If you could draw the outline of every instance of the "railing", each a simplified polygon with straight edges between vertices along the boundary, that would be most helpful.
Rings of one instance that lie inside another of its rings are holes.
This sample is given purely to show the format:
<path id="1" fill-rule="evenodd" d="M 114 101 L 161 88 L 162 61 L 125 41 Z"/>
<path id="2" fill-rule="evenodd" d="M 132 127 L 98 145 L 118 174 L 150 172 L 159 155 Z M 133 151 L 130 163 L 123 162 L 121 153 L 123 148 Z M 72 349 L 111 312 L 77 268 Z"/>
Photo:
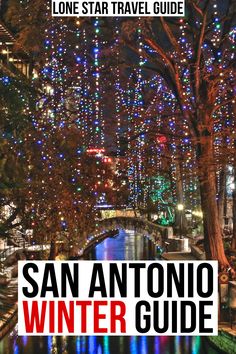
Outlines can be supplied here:
<path id="1" fill-rule="evenodd" d="M 17 235 L 12 235 L 9 240 L 10 241 L 15 244 L 8 246 L 4 249 L 5 250 L 0 251 L 0 272 L 4 272 L 5 265 L 4 262 L 6 259 L 8 257 L 13 254 L 18 250 L 27 248 L 31 244 L 25 240 L 25 236 L 24 234 L 20 235 L 19 234 Z"/>
<path id="2" fill-rule="evenodd" d="M 22 71 L 13 64 L 13 63 L 5 61 L 6 60 L 1 60 L 1 56 L 0 59 L 0 69 L 8 75 L 10 76 L 12 75 L 23 78 L 21 77 L 27 78 L 28 76 L 28 75 L 23 73 L 23 71 Z M 27 65 L 26 63 L 25 65 Z"/>

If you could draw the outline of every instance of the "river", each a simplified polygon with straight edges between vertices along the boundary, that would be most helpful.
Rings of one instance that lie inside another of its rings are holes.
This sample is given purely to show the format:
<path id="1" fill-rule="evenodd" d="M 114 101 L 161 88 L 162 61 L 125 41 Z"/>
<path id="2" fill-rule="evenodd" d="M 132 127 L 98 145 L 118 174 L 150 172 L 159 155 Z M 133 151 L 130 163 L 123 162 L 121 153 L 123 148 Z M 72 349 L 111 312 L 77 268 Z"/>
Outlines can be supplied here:
<path id="1" fill-rule="evenodd" d="M 0 342 L 0 354 L 87 354 L 165 354 L 220 354 L 210 347 L 205 339 L 200 337 L 182 337 L 178 336 L 168 337 L 151 337 L 143 336 L 137 337 L 107 336 L 99 337 L 93 336 L 87 337 L 83 336 L 73 337 L 35 337 L 29 336 L 17 337 L 17 326 L 13 331 Z M 106 239 L 91 250 L 85 259 L 104 260 L 146 260 L 154 258 L 154 248 L 152 242 L 146 237 L 140 235 L 136 235 L 135 232 L 121 230 L 117 236 Z"/>

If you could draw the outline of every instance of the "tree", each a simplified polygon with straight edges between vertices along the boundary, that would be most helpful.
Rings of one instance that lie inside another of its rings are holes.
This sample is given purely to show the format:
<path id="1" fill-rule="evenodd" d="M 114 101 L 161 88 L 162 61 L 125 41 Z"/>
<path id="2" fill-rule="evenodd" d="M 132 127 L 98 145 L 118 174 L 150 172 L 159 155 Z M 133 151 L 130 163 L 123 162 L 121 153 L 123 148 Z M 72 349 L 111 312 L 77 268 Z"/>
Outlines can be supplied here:
<path id="1" fill-rule="evenodd" d="M 203 216 L 205 248 L 208 259 L 217 259 L 221 265 L 227 265 L 228 261 L 225 255 L 220 226 L 216 197 L 216 178 L 215 149 L 216 117 L 223 119 L 224 108 L 233 101 L 233 76 L 232 67 L 234 58 L 232 52 L 232 32 L 234 20 L 233 7 L 233 1 L 228 1 L 226 5 L 218 10 L 215 1 L 187 1 L 187 18 L 175 20 L 166 18 L 138 20 L 142 31 L 142 39 L 146 45 L 142 47 L 142 56 L 147 60 L 143 69 L 152 70 L 162 77 L 174 96 L 175 112 L 178 116 L 179 124 L 181 120 L 187 124 L 189 137 L 195 145 L 196 158 Z M 138 48 L 133 40 L 135 35 L 134 30 L 135 26 L 133 20 L 124 24 L 124 30 L 126 43 L 134 52 L 139 53 Z"/>
<path id="2" fill-rule="evenodd" d="M 232 245 L 232 249 L 236 250 L 236 153 L 234 156 L 234 187 L 232 195 L 233 203 L 233 230 Z M 234 144 L 235 150 L 236 148 L 236 141 L 235 139 Z"/>
<path id="3" fill-rule="evenodd" d="M 28 127 L 31 123 L 32 118 L 31 113 L 35 104 L 35 93 L 32 89 L 27 81 L 13 76 L 7 76 L 1 72 L 0 83 L 0 129 L 1 133 L 0 144 L 0 176 L 1 180 L 0 187 L 0 205 L 1 211 L 0 232 L 0 236 L 9 238 L 16 229 L 21 227 L 22 222 L 19 218 L 19 210 L 21 202 L 19 195 L 20 190 L 24 187 L 25 180 L 27 175 L 27 163 L 24 158 L 22 148 Z"/>
<path id="4" fill-rule="evenodd" d="M 44 31 L 47 25 L 48 19 L 46 15 L 49 11 L 50 6 L 49 1 L 35 0 L 27 1 L 9 0 L 7 5 L 7 9 L 4 18 L 6 22 L 10 25 L 12 29 L 17 35 L 17 40 L 15 44 L 18 48 L 21 47 L 25 48 L 30 54 L 33 61 L 38 61 L 42 62 L 44 53 Z"/>
<path id="5" fill-rule="evenodd" d="M 69 27 L 65 20 L 46 18 L 47 3 L 33 0 L 20 3 L 15 13 L 14 1 L 9 2 L 8 17 L 18 31 L 18 44 L 23 45 L 33 53 L 41 54 L 46 52 L 44 59 L 40 60 L 41 70 L 39 89 L 37 93 L 37 108 L 32 115 L 32 120 L 27 127 L 27 134 L 22 145 L 23 155 L 27 165 L 27 169 L 23 187 L 19 190 L 21 202 L 18 212 L 26 228 L 34 228 L 34 239 L 41 242 L 51 240 L 50 258 L 55 258 L 55 245 L 59 235 L 67 236 L 70 242 L 76 239 L 85 239 L 89 232 L 95 230 L 95 219 L 97 215 L 94 207 L 102 193 L 106 192 L 108 197 L 112 178 L 111 170 L 101 157 L 90 156 L 87 151 L 92 141 L 96 141 L 94 131 L 98 132 L 97 119 L 97 110 L 92 111 L 90 107 L 94 108 L 92 99 L 97 101 L 97 95 L 91 99 L 83 96 L 87 93 L 85 85 L 94 87 L 98 80 L 91 73 L 90 82 L 84 82 L 78 74 L 79 71 L 83 75 L 84 66 L 78 60 L 77 48 L 78 32 L 76 21 L 72 20 Z M 91 112 L 91 120 L 86 115 L 85 98 Z M 32 35 L 34 31 L 38 32 L 37 36 Z M 93 74 L 94 67 L 90 70 Z M 31 43 L 33 37 L 35 42 Z M 83 105 L 79 103 L 83 100 Z"/>
<path id="6" fill-rule="evenodd" d="M 187 0 L 186 5 L 186 17 L 181 19 L 165 18 L 147 18 L 127 20 L 122 20 L 123 30 L 123 39 L 122 46 L 123 52 L 131 58 L 132 65 L 136 67 L 135 75 L 137 76 L 136 86 L 133 93 L 136 106 L 131 112 L 130 123 L 134 125 L 134 134 L 137 138 L 137 143 L 133 144 L 135 157 L 137 179 L 143 187 L 145 183 L 145 174 L 141 160 L 142 146 L 146 144 L 145 136 L 142 132 L 142 127 L 146 132 L 151 130 L 158 120 L 154 116 L 151 123 L 147 122 L 146 115 L 150 116 L 151 112 L 159 115 L 158 124 L 159 133 L 170 137 L 170 144 L 175 145 L 171 151 L 178 159 L 186 156 L 184 170 L 195 168 L 195 176 L 190 177 L 198 178 L 203 216 L 205 247 L 208 259 L 218 259 L 221 265 L 229 264 L 224 252 L 217 202 L 217 193 L 216 176 L 220 165 L 218 157 L 219 147 L 225 137 L 230 137 L 231 146 L 234 123 L 234 117 L 230 117 L 229 113 L 233 100 L 233 28 L 234 24 L 233 1 L 229 0 L 217 7 L 217 2 L 210 0 L 199 1 L 195 0 Z M 57 104 L 56 95 L 61 95 L 61 100 L 59 108 L 63 114 L 70 86 L 83 85 L 84 81 L 93 83 L 81 89 L 82 97 L 88 86 L 93 88 L 99 86 L 101 70 L 105 70 L 104 65 L 99 65 L 100 56 L 87 51 L 86 67 L 81 66 L 81 57 L 76 58 L 80 62 L 73 72 L 67 62 L 74 58 L 71 54 L 75 45 L 66 48 L 68 35 L 75 34 L 74 28 L 76 24 L 75 20 L 61 21 L 54 20 L 53 26 L 61 23 L 49 40 L 48 49 L 49 53 L 48 57 L 49 69 L 57 73 L 54 77 L 52 84 L 54 91 L 53 99 Z M 148 73 L 147 78 L 154 73 L 153 78 L 156 82 L 163 97 L 163 104 L 159 104 L 160 95 L 152 100 L 152 104 L 147 107 L 143 106 L 143 95 L 137 96 L 138 90 L 142 89 L 139 77 L 142 68 L 143 72 Z M 33 0 L 29 2 L 23 2 L 23 10 L 29 13 L 26 23 L 20 29 L 20 33 L 28 33 L 30 23 L 34 24 L 34 5 L 40 10 L 43 2 L 39 0 Z M 81 121 L 84 113 L 81 108 L 86 106 L 82 104 L 77 106 L 77 110 L 72 116 L 70 110 L 68 114 L 71 119 L 78 112 Z M 168 128 L 166 135 L 163 131 L 165 124 L 161 123 L 162 119 L 164 123 L 178 122 L 175 129 Z M 95 47 L 95 54 L 98 50 L 98 35 L 95 34 L 90 44 Z M 60 74 L 64 72 L 65 66 L 72 82 L 64 81 Z M 142 193 L 136 184 L 135 197 L 136 204 L 142 197 Z M 92 105 L 99 112 L 101 99 L 93 101 Z M 86 80 L 79 80 L 75 78 L 78 71 Z M 129 159 L 129 169 L 134 167 L 133 159 Z M 141 125 L 137 124 L 135 116 L 141 117 Z M 89 113 L 90 100 L 84 99 L 89 104 L 85 107 Z M 55 41 L 59 37 L 56 31 L 60 32 L 60 44 Z M 91 81 L 93 71 L 96 72 L 95 80 Z M 227 116 L 227 126 L 221 122 Z M 223 163 L 227 163 L 229 158 L 225 155 Z M 176 153 L 176 146 L 183 154 Z M 111 21 L 107 20 L 107 24 L 111 27 Z M 113 43 L 111 51 L 114 54 L 114 47 Z M 99 28 L 95 28 L 95 33 L 99 32 Z M 43 9 L 44 18 L 47 10 Z M 93 66 L 89 65 L 92 57 Z M 37 22 L 41 14 L 37 14 Z M 79 33 L 83 33 L 81 25 Z M 99 93 L 95 91 L 95 99 Z M 55 111 L 51 115 L 53 120 Z M 54 51 L 54 46 L 59 52 Z M 114 37 L 113 42 L 117 42 Z"/>
<path id="7" fill-rule="evenodd" d="M 112 179 L 112 174 L 108 166 L 99 158 L 89 155 L 85 152 L 78 152 L 78 146 L 80 145 L 81 135 L 80 131 L 76 128 L 64 129 L 54 129 L 53 134 L 48 134 L 45 139 L 45 129 L 43 131 L 31 131 L 25 145 L 25 153 L 29 166 L 28 180 L 22 192 L 22 196 L 25 200 L 25 209 L 21 211 L 21 218 L 28 221 L 28 227 L 33 229 L 34 240 L 40 243 L 51 243 L 50 259 L 54 259 L 56 254 L 56 241 L 64 238 L 73 246 L 80 241 L 85 241 L 88 234 L 96 229 L 95 221 L 97 214 L 94 207 L 96 204 L 100 193 L 106 191 L 106 186 L 108 179 Z"/>

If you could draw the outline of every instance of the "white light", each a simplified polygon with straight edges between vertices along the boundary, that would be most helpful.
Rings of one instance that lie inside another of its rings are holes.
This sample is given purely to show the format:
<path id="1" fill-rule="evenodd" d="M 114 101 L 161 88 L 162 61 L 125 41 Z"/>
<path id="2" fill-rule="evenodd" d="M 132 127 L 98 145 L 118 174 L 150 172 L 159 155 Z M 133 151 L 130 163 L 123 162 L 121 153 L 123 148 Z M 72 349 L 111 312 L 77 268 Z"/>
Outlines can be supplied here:
<path id="1" fill-rule="evenodd" d="M 193 215 L 198 217 L 203 218 L 203 212 L 201 211 L 193 211 L 192 213 Z"/>

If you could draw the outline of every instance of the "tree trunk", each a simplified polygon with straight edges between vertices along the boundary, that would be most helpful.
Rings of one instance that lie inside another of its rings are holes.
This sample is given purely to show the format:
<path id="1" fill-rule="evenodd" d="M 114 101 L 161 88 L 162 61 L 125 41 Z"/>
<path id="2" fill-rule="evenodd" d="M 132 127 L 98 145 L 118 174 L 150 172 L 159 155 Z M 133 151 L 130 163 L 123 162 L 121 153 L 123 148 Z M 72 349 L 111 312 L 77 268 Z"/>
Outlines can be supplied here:
<path id="1" fill-rule="evenodd" d="M 216 197 L 216 177 L 214 156 L 213 143 L 213 136 L 206 130 L 201 138 L 197 151 L 197 159 L 199 171 L 199 178 L 201 201 L 201 205 L 203 213 L 204 239 L 204 243 L 207 259 L 218 260 L 221 266 L 228 266 L 228 261 L 225 254 L 219 219 L 218 207 Z"/>
<path id="2" fill-rule="evenodd" d="M 234 179 L 235 189 L 233 191 L 233 230 L 232 245 L 232 249 L 236 250 L 236 165 L 235 163 L 234 172 Z"/>
<path id="3" fill-rule="evenodd" d="M 223 166 L 220 172 L 219 181 L 219 185 L 218 202 L 219 220 L 221 228 L 222 232 L 223 231 L 224 223 L 225 205 L 226 191 L 226 166 Z"/>
<path id="4" fill-rule="evenodd" d="M 49 260 L 55 260 L 57 253 L 56 241 L 55 239 L 51 239 L 50 248 Z"/>
<path id="5" fill-rule="evenodd" d="M 176 194 L 177 204 L 181 204 L 184 205 L 184 195 L 183 186 L 182 169 L 181 162 L 178 160 L 177 159 L 175 163 L 176 169 Z M 184 210 L 180 212 L 177 210 L 176 209 L 175 216 L 175 224 L 179 231 L 179 234 L 181 231 L 185 233 L 187 226 L 187 222 Z M 180 230 L 180 229 L 182 225 L 182 230 Z"/>

